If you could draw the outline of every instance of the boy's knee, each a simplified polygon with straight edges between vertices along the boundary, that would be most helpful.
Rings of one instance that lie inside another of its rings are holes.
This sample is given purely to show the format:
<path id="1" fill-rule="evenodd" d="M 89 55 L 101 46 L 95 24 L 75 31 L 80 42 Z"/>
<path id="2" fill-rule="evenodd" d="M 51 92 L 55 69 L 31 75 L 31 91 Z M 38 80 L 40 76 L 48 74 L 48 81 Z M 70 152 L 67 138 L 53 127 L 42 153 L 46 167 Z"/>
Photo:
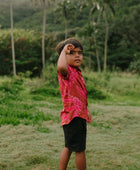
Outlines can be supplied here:
<path id="1" fill-rule="evenodd" d="M 85 154 L 85 151 L 77 151 L 79 152 L 74 152 L 78 155 L 79 154 L 80 155 L 81 154 Z"/>

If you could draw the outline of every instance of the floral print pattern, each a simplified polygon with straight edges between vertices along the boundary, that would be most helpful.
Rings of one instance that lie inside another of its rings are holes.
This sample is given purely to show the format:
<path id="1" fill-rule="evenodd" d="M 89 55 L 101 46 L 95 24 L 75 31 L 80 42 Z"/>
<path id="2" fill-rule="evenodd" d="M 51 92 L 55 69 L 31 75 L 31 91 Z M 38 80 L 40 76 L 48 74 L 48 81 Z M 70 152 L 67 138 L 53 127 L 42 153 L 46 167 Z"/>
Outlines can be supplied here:
<path id="1" fill-rule="evenodd" d="M 58 77 L 60 89 L 63 105 L 63 109 L 60 116 L 61 118 L 61 125 L 69 124 L 71 120 L 75 117 L 80 117 L 89 121 L 87 107 L 88 103 L 87 102 L 87 91 L 83 77 L 79 68 L 73 67 L 67 64 L 68 70 L 67 76 L 65 76 L 61 75 L 58 71 Z"/>

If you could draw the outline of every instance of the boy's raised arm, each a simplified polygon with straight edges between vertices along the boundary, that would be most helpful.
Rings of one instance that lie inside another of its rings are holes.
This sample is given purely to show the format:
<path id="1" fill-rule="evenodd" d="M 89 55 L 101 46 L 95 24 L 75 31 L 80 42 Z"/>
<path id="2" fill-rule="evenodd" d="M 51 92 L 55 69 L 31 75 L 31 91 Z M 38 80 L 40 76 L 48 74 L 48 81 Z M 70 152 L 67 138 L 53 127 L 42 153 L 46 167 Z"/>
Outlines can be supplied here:
<path id="1" fill-rule="evenodd" d="M 66 76 L 64 75 L 67 75 L 67 71 L 68 71 L 67 67 L 67 63 L 66 54 L 65 50 L 63 49 L 58 59 L 57 66 L 57 71 L 59 71 L 62 75 Z M 65 48 L 65 47 L 64 46 L 64 48 Z"/>
<path id="2" fill-rule="evenodd" d="M 66 76 L 68 71 L 67 64 L 67 55 L 69 55 L 71 50 L 75 49 L 73 48 L 75 47 L 71 44 L 68 44 L 64 46 L 63 50 L 62 50 L 57 63 L 57 71 L 59 71 L 62 75 Z"/>

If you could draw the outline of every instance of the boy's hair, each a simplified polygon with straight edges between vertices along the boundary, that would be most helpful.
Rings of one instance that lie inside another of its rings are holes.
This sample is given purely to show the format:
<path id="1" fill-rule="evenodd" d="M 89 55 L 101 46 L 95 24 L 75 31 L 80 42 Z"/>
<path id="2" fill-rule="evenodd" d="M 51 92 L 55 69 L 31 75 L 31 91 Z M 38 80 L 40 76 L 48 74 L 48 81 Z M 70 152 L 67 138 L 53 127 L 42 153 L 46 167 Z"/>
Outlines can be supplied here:
<path id="1" fill-rule="evenodd" d="M 58 52 L 59 56 L 61 52 L 66 44 L 70 44 L 74 45 L 75 48 L 79 48 L 78 47 L 83 51 L 83 46 L 82 45 L 77 39 L 73 38 L 69 38 L 65 40 L 60 42 L 60 44 L 59 42 L 57 46 L 56 47 L 56 51 Z"/>

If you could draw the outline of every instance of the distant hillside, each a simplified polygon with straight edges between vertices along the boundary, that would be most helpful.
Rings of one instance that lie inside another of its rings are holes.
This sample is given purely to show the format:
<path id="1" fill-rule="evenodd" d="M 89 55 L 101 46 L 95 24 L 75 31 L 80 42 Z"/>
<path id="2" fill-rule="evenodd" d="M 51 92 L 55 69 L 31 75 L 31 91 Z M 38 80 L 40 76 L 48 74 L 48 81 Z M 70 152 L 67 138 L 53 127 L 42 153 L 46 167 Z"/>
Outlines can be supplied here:
<path id="1" fill-rule="evenodd" d="M 17 1 L 19 0 L 13 0 L 13 10 L 14 24 L 14 28 L 33 29 L 37 31 L 41 31 L 42 29 L 42 12 L 40 7 L 39 6 L 35 9 L 34 5 L 32 4 L 30 0 L 23 0 Z M 58 31 L 59 32 L 64 31 L 64 17 L 61 12 L 56 10 L 57 9 L 56 4 L 61 0 L 57 0 L 56 3 L 54 3 L 46 9 L 47 13 L 46 24 L 46 32 L 54 32 Z M 74 29 L 79 29 L 85 25 L 87 20 L 88 20 L 88 11 L 87 9 L 82 11 L 81 13 L 79 9 L 77 9 L 77 14 L 71 19 L 69 19 L 68 24 L 68 28 L 69 30 Z M 2 1 L 4 0 L 0 0 L 0 27 L 3 28 L 1 29 L 10 28 L 10 17 L 9 6 L 9 2 L 8 0 Z"/>
<path id="2" fill-rule="evenodd" d="M 115 15 L 114 17 L 108 16 L 108 19 L 110 30 L 113 29 L 111 32 L 116 32 L 116 27 L 118 32 L 118 33 L 121 32 L 125 34 L 126 33 L 124 30 L 127 24 L 129 24 L 132 22 L 131 27 L 128 26 L 130 31 L 137 36 L 136 31 L 137 31 L 138 21 L 136 23 L 134 19 L 137 18 L 138 12 L 138 11 L 140 4 L 139 0 L 115 0 L 113 1 L 112 1 L 115 11 Z M 39 5 L 35 8 L 34 4 L 29 0 L 13 0 L 13 10 L 14 28 L 19 28 L 38 31 L 42 31 L 42 11 L 40 6 Z M 76 0 L 72 0 L 69 2 L 73 2 L 73 7 L 76 8 L 72 11 L 70 16 L 67 21 L 68 21 L 68 32 L 79 33 L 83 35 L 88 34 L 89 34 L 94 31 L 89 26 L 89 22 L 93 22 L 93 21 L 89 19 L 89 13 L 91 8 L 90 4 L 88 7 L 84 8 L 81 10 L 79 5 L 80 3 L 80 6 L 83 1 Z M 55 0 L 55 2 L 50 6 L 46 8 L 47 15 L 46 16 L 46 33 L 55 32 L 61 33 L 63 32 L 64 34 L 65 26 L 64 16 L 62 13 L 62 8 L 57 4 L 63 0 Z M 0 0 L 0 28 L 3 29 L 10 28 L 10 12 L 9 8 L 10 8 L 9 0 Z M 100 21 L 100 25 L 102 30 L 101 34 L 104 34 L 105 23 L 102 16 L 102 20 Z M 94 16 L 94 18 L 97 18 L 97 15 L 95 11 Z M 125 22 L 127 23 L 123 24 L 125 20 Z M 121 28 L 120 26 L 121 23 Z"/>
<path id="3" fill-rule="evenodd" d="M 25 18 L 32 16 L 36 11 L 35 12 L 30 1 L 28 0 L 13 0 L 13 11 L 14 21 L 14 25 L 15 25 L 19 22 Z M 0 0 L 0 26 L 2 29 L 6 28 L 10 28 L 10 7 L 9 0 Z"/>
<path id="4" fill-rule="evenodd" d="M 67 37 L 73 36 L 78 37 L 82 43 L 84 47 L 84 51 L 87 58 L 87 63 L 88 67 L 93 67 L 97 70 L 97 50 L 99 54 L 102 70 L 104 61 L 105 41 L 105 29 L 106 31 L 105 19 L 102 10 L 102 15 L 97 8 L 91 16 L 90 13 L 93 8 L 93 3 L 87 4 L 81 8 L 81 4 L 86 1 L 74 0 L 66 1 L 58 0 L 54 2 L 53 1 L 52 5 L 46 8 L 47 15 L 46 16 L 46 37 L 53 37 L 52 41 L 54 40 L 58 42 L 65 38 L 65 29 L 69 33 Z M 108 68 L 111 69 L 118 68 L 122 70 L 126 70 L 132 65 L 135 70 L 135 65 L 139 65 L 140 52 L 139 48 L 140 44 L 139 33 L 139 28 L 140 0 L 112 0 L 110 4 L 102 3 L 100 9 L 105 9 L 107 14 L 108 30 L 108 39 L 107 60 Z M 30 32 L 30 30 L 34 30 L 33 32 L 37 33 L 42 31 L 42 21 L 43 17 L 41 7 L 38 5 L 35 10 L 34 4 L 32 4 L 30 0 L 13 0 L 13 10 L 14 28 L 22 28 L 26 32 Z M 0 28 L 4 30 L 10 27 L 10 7 L 9 0 L 0 0 Z M 63 5 L 58 4 L 58 2 L 64 2 L 69 3 L 66 5 L 67 9 L 64 13 L 68 15 L 64 15 L 63 9 L 65 9 Z M 0 54 L 3 58 L 6 55 L 3 50 Z M 100 21 L 97 25 L 97 19 L 100 15 Z M 114 16 L 111 11 L 111 6 L 114 10 Z M 65 27 L 65 23 L 67 23 L 67 30 Z M 94 2 L 92 1 L 88 0 L 85 2 Z M 104 5 L 108 5 L 107 6 L 106 10 Z M 66 21 L 64 16 L 68 19 Z M 104 2 L 110 2 L 108 1 L 101 1 Z"/>

